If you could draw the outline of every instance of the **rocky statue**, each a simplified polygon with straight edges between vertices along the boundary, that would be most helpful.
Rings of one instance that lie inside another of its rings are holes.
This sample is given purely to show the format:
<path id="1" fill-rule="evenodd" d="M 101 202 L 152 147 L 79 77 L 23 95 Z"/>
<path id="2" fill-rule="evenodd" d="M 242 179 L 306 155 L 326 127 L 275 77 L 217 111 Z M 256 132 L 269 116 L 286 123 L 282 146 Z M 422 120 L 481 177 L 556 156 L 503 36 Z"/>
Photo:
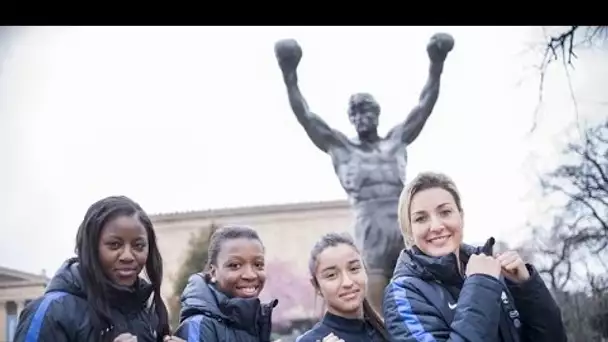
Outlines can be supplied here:
<path id="1" fill-rule="evenodd" d="M 398 198 L 404 186 L 407 158 L 406 147 L 419 136 L 437 101 L 440 87 L 440 81 L 445 59 L 454 46 L 454 39 L 450 34 L 439 33 L 432 36 L 427 46 L 427 50 L 430 61 L 428 79 L 422 90 L 419 101 L 403 121 L 397 125 L 384 137 L 379 136 L 377 130 L 380 106 L 370 93 L 358 93 L 350 96 L 347 114 L 357 133 L 357 137 L 349 138 L 343 133 L 333 129 L 320 117 L 310 109 L 299 88 L 297 68 L 302 56 L 302 49 L 294 39 L 281 40 L 275 44 L 275 54 L 282 73 L 292 111 L 314 145 L 331 157 L 335 173 L 348 196 L 355 214 L 355 239 L 362 251 L 368 272 L 368 291 L 370 303 L 381 314 L 383 291 L 391 277 L 399 254 L 404 247 L 404 243 L 397 219 Z"/>

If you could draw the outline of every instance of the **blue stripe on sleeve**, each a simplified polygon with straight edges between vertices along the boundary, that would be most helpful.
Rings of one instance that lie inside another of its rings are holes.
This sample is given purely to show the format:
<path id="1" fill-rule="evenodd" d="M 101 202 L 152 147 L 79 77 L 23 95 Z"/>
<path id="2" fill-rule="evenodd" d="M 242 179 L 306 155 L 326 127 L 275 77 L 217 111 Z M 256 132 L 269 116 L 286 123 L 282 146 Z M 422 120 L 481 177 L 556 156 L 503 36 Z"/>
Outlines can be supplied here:
<path id="1" fill-rule="evenodd" d="M 390 283 L 391 289 L 391 293 L 395 302 L 399 316 L 402 319 L 408 330 L 416 340 L 418 342 L 437 342 L 435 338 L 430 333 L 425 330 L 416 314 L 414 313 L 410 302 L 406 295 L 406 290 L 398 285 L 394 282 Z"/>
<path id="2" fill-rule="evenodd" d="M 195 315 L 189 320 L 188 325 L 188 337 L 187 342 L 199 342 L 201 339 L 200 331 L 200 327 L 203 317 L 202 315 Z"/>
<path id="3" fill-rule="evenodd" d="M 36 342 L 38 341 L 44 318 L 50 304 L 55 300 L 62 297 L 68 293 L 62 292 L 51 292 L 46 294 L 36 310 L 25 338 L 25 342 Z"/>

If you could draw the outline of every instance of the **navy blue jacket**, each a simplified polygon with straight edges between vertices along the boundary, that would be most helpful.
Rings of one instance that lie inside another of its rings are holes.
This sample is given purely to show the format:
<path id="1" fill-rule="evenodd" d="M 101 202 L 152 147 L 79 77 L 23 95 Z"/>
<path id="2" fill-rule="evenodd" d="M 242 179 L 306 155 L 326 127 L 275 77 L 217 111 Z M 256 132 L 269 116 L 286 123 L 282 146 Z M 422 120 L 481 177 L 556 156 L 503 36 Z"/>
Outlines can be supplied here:
<path id="1" fill-rule="evenodd" d="M 206 281 L 202 274 L 193 274 L 190 278 L 181 298 L 182 306 L 180 314 L 180 324 L 175 335 L 189 342 L 218 342 L 222 341 L 239 342 L 270 342 L 272 309 L 279 303 L 275 300 L 268 304 L 261 304 L 259 298 L 229 298 Z"/>
<path id="2" fill-rule="evenodd" d="M 348 342 L 385 342 L 380 333 L 379 333 L 368 323 L 361 319 L 350 319 L 338 316 L 327 312 L 321 321 L 316 324 L 313 328 L 297 338 L 295 342 L 313 342 L 322 341 L 324 337 L 332 333 L 341 339 Z"/>
<path id="3" fill-rule="evenodd" d="M 130 333 L 138 336 L 138 341 L 155 342 L 163 338 L 157 334 L 158 319 L 154 309 L 147 304 L 153 290 L 152 286 L 141 278 L 134 289 L 126 289 L 113 288 L 112 293 L 108 295 L 110 302 L 110 314 L 113 324 L 111 329 L 100 331 L 93 326 L 87 298 L 85 285 L 80 275 L 77 259 L 69 259 L 60 269 L 52 279 L 43 296 L 33 301 L 26 306 L 20 315 L 18 324 L 13 342 L 64 342 L 101 341 L 111 341 L 121 333 Z"/>
<path id="4" fill-rule="evenodd" d="M 393 341 L 406 342 L 556 342 L 567 341 L 561 313 L 548 289 L 534 268 L 528 265 L 531 277 L 528 281 L 519 285 L 504 279 L 500 280 L 486 275 L 476 274 L 464 279 L 458 271 L 455 253 L 437 258 L 424 255 L 417 247 L 403 251 L 396 266 L 393 278 L 385 290 L 383 306 L 385 324 Z M 482 249 L 464 245 L 460 248 L 461 269 L 465 269 L 470 255 L 482 253 Z"/>

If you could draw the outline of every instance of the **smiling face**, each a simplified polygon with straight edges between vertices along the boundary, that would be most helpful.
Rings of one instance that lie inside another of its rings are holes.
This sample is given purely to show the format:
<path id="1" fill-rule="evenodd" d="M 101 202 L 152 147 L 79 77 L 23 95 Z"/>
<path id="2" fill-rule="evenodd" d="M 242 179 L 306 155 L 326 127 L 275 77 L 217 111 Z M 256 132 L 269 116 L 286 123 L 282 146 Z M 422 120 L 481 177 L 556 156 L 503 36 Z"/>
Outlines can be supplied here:
<path id="1" fill-rule="evenodd" d="M 108 222 L 102 229 L 99 242 L 99 254 L 100 264 L 106 276 L 113 282 L 118 285 L 127 286 L 131 286 L 135 283 L 147 260 L 149 251 L 148 244 L 148 234 L 137 214 L 129 216 L 120 216 Z"/>
<path id="2" fill-rule="evenodd" d="M 463 217 L 451 193 L 440 187 L 434 187 L 420 191 L 413 196 L 410 206 L 410 213 L 411 231 L 414 244 L 423 252 L 428 255 L 437 257 L 447 255 L 458 250 L 463 238 Z"/>
<path id="3" fill-rule="evenodd" d="M 229 296 L 234 297 L 248 298 L 257 297 L 262 290 L 266 281 L 264 249 L 261 243 L 257 239 L 241 238 L 229 239 L 221 242 L 221 247 L 217 256 L 217 263 L 210 265 L 210 276 L 214 279 L 218 289 Z"/>
<path id="4" fill-rule="evenodd" d="M 367 281 L 367 275 L 362 262 L 360 254 L 351 246 L 343 243 L 324 249 L 316 258 L 317 264 L 315 273 L 315 277 L 317 288 L 327 304 L 329 312 L 342 317 L 360 317 L 362 314 L 362 304 L 365 296 Z"/>

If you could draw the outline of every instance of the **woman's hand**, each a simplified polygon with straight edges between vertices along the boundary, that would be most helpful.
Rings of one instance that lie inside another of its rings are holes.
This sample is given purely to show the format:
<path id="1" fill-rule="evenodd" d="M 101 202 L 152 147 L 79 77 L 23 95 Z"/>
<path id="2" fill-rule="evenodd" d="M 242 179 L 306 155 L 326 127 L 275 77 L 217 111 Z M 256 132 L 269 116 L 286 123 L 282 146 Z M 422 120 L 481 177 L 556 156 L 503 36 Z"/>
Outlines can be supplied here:
<path id="1" fill-rule="evenodd" d="M 336 336 L 332 333 L 330 333 L 330 334 L 323 338 L 322 342 L 345 342 L 345 341 Z"/>
<path id="2" fill-rule="evenodd" d="M 180 338 L 175 336 L 171 336 L 167 335 L 168 336 L 164 336 L 163 341 L 166 342 L 186 342 L 186 341 Z"/>
<path id="3" fill-rule="evenodd" d="M 509 251 L 497 255 L 496 258 L 500 263 L 502 268 L 502 274 L 508 279 L 516 283 L 522 283 L 526 281 L 531 277 L 525 263 L 518 253 L 519 252 L 513 251 Z"/>
<path id="4" fill-rule="evenodd" d="M 467 264 L 465 273 L 467 277 L 476 274 L 485 274 L 491 276 L 498 279 L 501 272 L 501 266 L 500 261 L 493 257 L 482 254 L 473 254 L 470 258 Z"/>
<path id="5" fill-rule="evenodd" d="M 125 333 L 121 334 L 114 339 L 113 342 L 137 342 L 137 338 L 136 336 L 129 333 Z"/>

